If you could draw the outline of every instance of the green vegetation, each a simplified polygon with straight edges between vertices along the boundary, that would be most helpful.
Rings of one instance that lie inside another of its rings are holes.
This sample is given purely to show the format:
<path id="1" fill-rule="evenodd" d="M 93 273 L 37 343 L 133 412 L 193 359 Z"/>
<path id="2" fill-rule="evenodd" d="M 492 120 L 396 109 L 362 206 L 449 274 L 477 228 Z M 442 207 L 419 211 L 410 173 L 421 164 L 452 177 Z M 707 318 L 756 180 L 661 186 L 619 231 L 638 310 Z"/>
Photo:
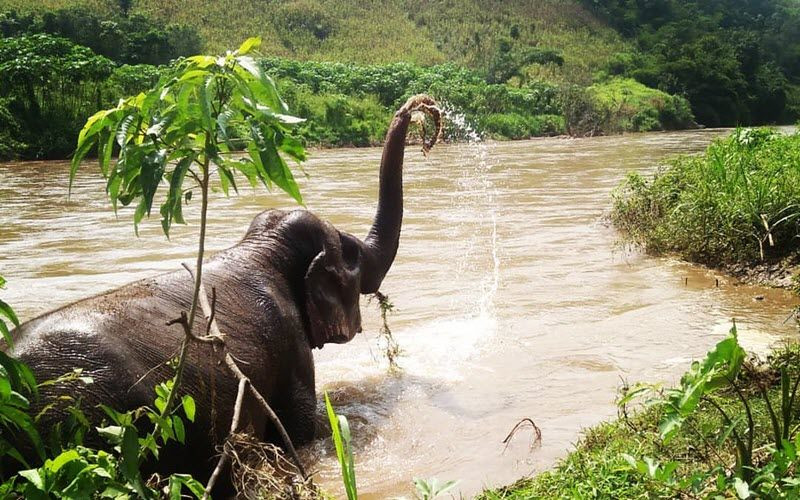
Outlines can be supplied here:
<path id="1" fill-rule="evenodd" d="M 332 406 L 327 393 L 325 393 L 325 403 L 327 415 L 331 426 L 332 438 L 334 443 L 338 461 L 340 465 L 343 482 L 348 500 L 357 500 L 357 488 L 349 424 L 345 416 L 336 414 Z"/>
<path id="2" fill-rule="evenodd" d="M 162 24 L 140 14 L 130 16 L 124 15 L 101 16 L 87 9 L 78 7 L 45 12 L 39 14 L 29 13 L 20 15 L 15 11 L 10 11 L 0 14 L 0 35 L 5 38 L 39 34 L 47 34 L 68 39 L 74 43 L 89 48 L 95 53 L 122 64 L 149 64 L 154 65 L 167 64 L 174 59 L 199 53 L 203 45 L 195 30 L 184 25 L 170 24 Z"/>
<path id="3" fill-rule="evenodd" d="M 423 92 L 432 94 L 465 117 L 475 128 L 495 137 L 513 139 L 526 138 L 536 135 L 556 135 L 564 132 L 558 87 L 541 82 L 532 82 L 521 88 L 500 84 L 488 84 L 482 76 L 474 71 L 452 65 L 441 65 L 427 68 L 406 63 L 399 63 L 380 66 L 362 66 L 340 63 L 318 63 L 269 58 L 261 61 L 262 66 L 280 82 L 280 87 L 288 102 L 308 122 L 299 129 L 307 141 L 325 144 L 350 144 L 359 145 L 376 144 L 382 140 L 392 112 L 410 96 Z"/>
<path id="4" fill-rule="evenodd" d="M 650 253 L 673 253 L 690 260 L 713 266 L 724 266 L 737 263 L 754 264 L 763 261 L 775 261 L 795 253 L 798 248 L 798 226 L 800 214 L 800 133 L 784 135 L 769 129 L 739 129 L 729 137 L 713 141 L 704 155 L 679 157 L 648 180 L 635 173 L 630 174 L 615 193 L 612 221 L 629 241 L 642 246 Z"/>
<path id="5" fill-rule="evenodd" d="M 746 2 L 734 0 L 661 0 L 650 2 L 627 0 L 584 0 L 582 2 L 634 42 L 636 50 L 621 52 L 612 56 L 606 69 L 607 73 L 629 76 L 651 87 L 687 96 L 699 122 L 707 126 L 785 123 L 798 118 L 800 110 L 797 106 L 800 94 L 800 6 L 795 0 L 761 0 Z"/>
<path id="6" fill-rule="evenodd" d="M 62 158 L 72 151 L 80 127 L 89 115 L 99 107 L 110 104 L 121 96 L 121 92 L 140 91 L 152 85 L 157 78 L 157 72 L 149 66 L 118 66 L 108 59 L 65 39 L 45 34 L 35 34 L 9 38 L 0 38 L 0 92 L 4 97 L 0 99 L 0 116 L 8 116 L 9 120 L 0 120 L 0 153 L 7 153 L 2 157 L 17 156 L 25 158 Z"/>
<path id="7" fill-rule="evenodd" d="M 691 128 L 695 126 L 693 117 L 688 101 L 680 96 L 672 96 L 661 91 L 647 87 L 631 79 L 619 78 L 612 78 L 599 83 L 596 83 L 585 89 L 578 86 L 572 86 L 562 91 L 561 99 L 567 132 L 574 136 L 592 136 L 610 133 L 641 132 L 658 130 Z"/>
<path id="8" fill-rule="evenodd" d="M 271 55 L 262 66 L 277 79 L 288 101 L 307 122 L 298 132 L 305 144 L 366 146 L 381 143 L 391 114 L 401 100 L 424 90 L 466 117 L 468 123 L 476 132 L 498 139 L 514 139 L 570 133 L 582 135 L 688 127 L 694 123 L 679 99 L 660 94 L 639 98 L 640 88 L 614 89 L 613 103 L 601 101 L 608 93 L 585 90 L 606 84 L 596 78 L 612 56 L 631 48 L 577 2 L 558 0 L 495 2 L 490 8 L 477 0 L 455 3 L 440 0 L 425 3 L 381 1 L 370 6 L 336 0 L 298 0 L 265 7 L 238 0 L 221 3 L 196 0 L 166 5 L 145 0 L 134 1 L 88 0 L 79 2 L 0 0 L 0 31 L 4 63 L 15 66 L 29 82 L 22 89 L 19 81 L 0 73 L 0 87 L 8 88 L 8 99 L 0 102 L 0 114 L 11 117 L 0 125 L 0 158 L 64 158 L 90 110 L 113 104 L 121 97 L 148 89 L 158 78 L 159 65 L 197 52 L 201 46 L 217 49 L 243 37 L 240 32 L 263 33 L 265 52 Z M 62 78 L 58 65 L 82 69 L 81 78 Z M 59 47 L 58 52 L 36 48 L 39 40 Z M 38 56 L 49 58 L 39 68 L 36 51 Z M 341 62 L 298 62 L 310 59 Z"/>
<path id="9" fill-rule="evenodd" d="M 486 500 L 536 498 L 796 498 L 800 491 L 797 473 L 799 448 L 797 390 L 800 379 L 800 350 L 795 346 L 780 350 L 765 362 L 746 358 L 746 354 L 737 342 L 735 326 L 729 337 L 721 341 L 702 361 L 693 363 L 676 388 L 663 391 L 659 386 L 643 385 L 624 389 L 620 403 L 620 419 L 590 429 L 576 448 L 552 470 L 507 487 L 485 492 L 479 497 Z M 628 405 L 632 399 L 643 394 L 651 396 L 643 410 L 630 417 Z"/>
<path id="10" fill-rule="evenodd" d="M 578 2 L 568 0 L 450 1 L 440 0 L 425 2 L 379 0 L 368 3 L 338 0 L 295 0 L 284 2 L 253 3 L 246 0 L 159 2 L 155 0 L 139 0 L 130 2 L 129 15 L 141 14 L 160 22 L 176 23 L 196 29 L 209 51 L 220 51 L 249 36 L 259 35 L 263 40 L 263 53 L 293 59 L 349 62 L 369 65 L 404 62 L 428 66 L 449 61 L 485 72 L 503 44 L 521 53 L 536 48 L 546 54 L 548 50 L 556 51 L 564 61 L 562 66 L 552 63 L 542 65 L 532 62 L 520 71 L 535 77 L 558 75 L 559 79 L 591 83 L 592 74 L 614 53 L 626 50 L 628 46 L 616 32 L 594 16 Z M 14 9 L 20 12 L 41 12 L 79 5 L 103 17 L 122 16 L 123 10 L 117 0 L 0 0 L 0 11 Z"/>
<path id="11" fill-rule="evenodd" d="M 578 136 L 692 127 L 696 123 L 716 125 L 787 122 L 800 117 L 800 9 L 790 0 L 762 0 L 741 5 L 733 0 L 707 2 L 664 0 L 651 5 L 627 0 L 560 0 L 467 2 L 391 2 L 384 0 L 368 4 L 339 0 L 301 0 L 255 4 L 244 0 L 175 2 L 94 0 L 68 1 L 0 0 L 0 33 L 7 39 L 43 34 L 65 38 L 117 64 L 110 68 L 113 79 L 122 64 L 163 64 L 206 47 L 216 51 L 251 34 L 262 34 L 264 52 L 272 56 L 264 64 L 280 80 L 289 78 L 287 98 L 308 121 L 300 133 L 306 144 L 363 146 L 381 142 L 388 117 L 399 100 L 423 89 L 463 114 L 474 129 L 492 138 L 511 139 L 567 133 Z M 67 83 L 90 89 L 67 89 L 78 96 L 68 107 L 41 102 L 43 114 L 29 113 L 34 96 L 47 97 L 46 83 L 64 84 L 56 74 L 25 92 L 15 91 L 0 103 L 0 114 L 11 118 L 0 122 L 0 157 L 63 158 L 88 110 L 114 103 L 119 97 L 149 88 L 158 69 L 140 66 L 122 76 L 135 86 L 106 85 L 108 65 L 96 60 L 97 74 Z M 8 49 L 5 56 L 26 65 L 25 52 Z M 14 87 L 15 82 L 0 73 L 0 87 Z"/>

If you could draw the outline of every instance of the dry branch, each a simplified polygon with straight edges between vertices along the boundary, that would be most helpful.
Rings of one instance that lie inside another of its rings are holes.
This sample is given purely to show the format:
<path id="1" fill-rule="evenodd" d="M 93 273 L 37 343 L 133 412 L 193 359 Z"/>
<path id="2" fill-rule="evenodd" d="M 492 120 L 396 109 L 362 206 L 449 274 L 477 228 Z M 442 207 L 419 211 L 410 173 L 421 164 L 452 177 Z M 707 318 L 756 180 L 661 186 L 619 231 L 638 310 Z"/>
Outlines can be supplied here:
<path id="1" fill-rule="evenodd" d="M 541 444 L 542 434 L 541 430 L 535 423 L 532 419 L 528 418 L 523 418 L 515 425 L 503 441 L 502 443 L 505 444 L 504 452 L 508 447 L 511 440 L 523 424 L 528 423 L 532 428 L 534 437 L 530 445 L 531 450 L 536 446 Z"/>

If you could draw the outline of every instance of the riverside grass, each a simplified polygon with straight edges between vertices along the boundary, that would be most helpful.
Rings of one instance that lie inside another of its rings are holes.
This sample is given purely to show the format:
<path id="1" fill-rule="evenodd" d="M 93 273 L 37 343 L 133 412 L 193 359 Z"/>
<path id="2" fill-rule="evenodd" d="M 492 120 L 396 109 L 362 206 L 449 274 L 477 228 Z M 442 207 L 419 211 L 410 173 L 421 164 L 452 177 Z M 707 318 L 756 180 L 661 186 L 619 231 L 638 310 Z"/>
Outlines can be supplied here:
<path id="1" fill-rule="evenodd" d="M 726 138 L 715 140 L 702 155 L 677 157 L 649 178 L 637 173 L 630 173 L 615 192 L 611 220 L 628 242 L 642 247 L 650 254 L 673 254 L 685 259 L 714 267 L 726 267 L 734 265 L 754 266 L 764 262 L 775 262 L 797 254 L 800 242 L 798 231 L 800 220 L 800 131 L 784 135 L 770 128 L 738 129 Z"/>

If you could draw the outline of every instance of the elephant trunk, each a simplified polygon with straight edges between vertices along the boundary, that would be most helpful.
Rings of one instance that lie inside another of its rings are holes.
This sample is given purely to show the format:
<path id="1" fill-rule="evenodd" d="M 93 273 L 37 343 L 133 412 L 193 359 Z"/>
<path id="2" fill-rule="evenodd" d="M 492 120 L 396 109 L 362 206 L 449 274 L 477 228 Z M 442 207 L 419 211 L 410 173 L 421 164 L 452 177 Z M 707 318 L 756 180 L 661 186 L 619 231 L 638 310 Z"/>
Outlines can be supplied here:
<path id="1" fill-rule="evenodd" d="M 410 98 L 396 113 L 387 132 L 380 167 L 379 194 L 377 212 L 372 226 L 364 242 L 364 271 L 361 282 L 361 293 L 374 293 L 378 290 L 384 277 L 392 264 L 398 248 L 403 214 L 403 190 L 402 181 L 405 141 L 413 111 L 424 111 L 432 116 L 437 129 L 431 141 L 424 144 L 423 152 L 431 148 L 441 133 L 441 121 L 440 114 L 433 99 L 424 95 L 418 95 Z"/>

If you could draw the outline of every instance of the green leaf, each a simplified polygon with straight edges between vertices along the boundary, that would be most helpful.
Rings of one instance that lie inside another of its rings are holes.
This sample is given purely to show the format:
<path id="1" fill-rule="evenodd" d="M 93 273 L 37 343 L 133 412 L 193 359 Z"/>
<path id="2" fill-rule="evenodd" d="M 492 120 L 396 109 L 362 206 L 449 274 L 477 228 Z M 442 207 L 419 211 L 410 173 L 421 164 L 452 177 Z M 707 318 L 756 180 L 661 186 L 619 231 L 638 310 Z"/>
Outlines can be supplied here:
<path id="1" fill-rule="evenodd" d="M 243 174 L 247 179 L 251 187 L 255 188 L 258 183 L 259 178 L 256 165 L 250 160 L 243 158 L 238 161 L 234 162 L 228 162 L 227 165 L 231 166 Z"/>
<path id="2" fill-rule="evenodd" d="M 130 114 L 120 121 L 120 123 L 117 129 L 117 132 L 115 136 L 117 144 L 121 147 L 123 147 L 127 144 L 128 140 L 128 131 L 130 126 L 135 119 L 135 115 Z"/>
<path id="3" fill-rule="evenodd" d="M 22 429 L 27 435 L 33 445 L 38 456 L 43 462 L 46 457 L 44 446 L 40 436 L 29 415 L 13 407 L 7 405 L 5 406 L 0 405 L 0 416 L 12 422 L 18 427 Z"/>
<path id="4" fill-rule="evenodd" d="M 169 231 L 173 220 L 178 223 L 185 224 L 182 214 L 182 186 L 186 175 L 191 165 L 195 158 L 194 153 L 179 160 L 170 176 L 168 193 L 167 198 L 161 208 L 160 212 L 162 216 L 162 225 L 165 235 L 169 236 Z"/>
<path id="5" fill-rule="evenodd" d="M 0 401 L 5 401 L 11 396 L 12 390 L 10 380 L 3 375 L 0 379 Z"/>
<path id="6" fill-rule="evenodd" d="M 206 68 L 215 64 L 216 58 L 212 56 L 202 55 L 198 55 L 196 56 L 189 57 L 185 59 L 195 67 L 200 68 Z"/>
<path id="7" fill-rule="evenodd" d="M 104 141 L 97 142 L 100 149 L 98 152 L 98 157 L 99 167 L 103 176 L 107 178 L 109 174 L 109 166 L 113 150 L 113 146 L 115 138 L 115 134 L 107 133 L 107 136 Z"/>
<path id="8" fill-rule="evenodd" d="M 122 461 L 122 472 L 127 479 L 132 482 L 138 482 L 139 478 L 139 445 L 138 434 L 136 428 L 132 426 L 126 426 L 123 430 L 123 434 L 121 443 Z"/>
<path id="9" fill-rule="evenodd" d="M 198 481 L 188 475 L 182 474 L 172 474 L 169 479 L 171 500 L 174 499 L 180 498 L 180 485 L 184 486 L 198 499 L 203 497 L 205 492 L 204 486 Z M 172 497 L 174 489 L 177 487 L 178 497 Z"/>
<path id="10" fill-rule="evenodd" d="M 124 430 L 122 426 L 112 425 L 114 426 L 98 427 L 96 429 L 99 435 L 105 439 L 111 444 L 118 444 L 121 440 Z"/>
<path id="11" fill-rule="evenodd" d="M 5 341 L 7 345 L 10 349 L 13 349 L 13 340 L 10 335 L 9 329 L 5 323 L 1 318 L 0 321 L 0 333 Z"/>
<path id="12" fill-rule="evenodd" d="M 237 51 L 238 55 L 246 55 L 251 51 L 259 48 L 262 42 L 260 37 L 252 37 L 245 40 L 241 45 Z"/>
<path id="13" fill-rule="evenodd" d="M 225 196 L 229 196 L 229 188 L 232 186 L 235 192 L 238 193 L 238 189 L 236 185 L 235 180 L 232 173 L 229 169 L 222 165 L 218 166 L 218 172 L 220 176 L 220 183 Z"/>
<path id="14" fill-rule="evenodd" d="M 332 436 L 337 454 L 337 458 L 340 464 L 343 481 L 347 495 L 348 500 L 357 500 L 357 492 L 349 427 L 346 417 L 335 414 L 326 391 L 325 396 L 326 411 L 332 428 Z"/>
<path id="15" fill-rule="evenodd" d="M 192 396 L 188 395 L 184 395 L 182 399 L 182 404 L 185 414 L 187 418 L 190 422 L 194 422 L 195 416 L 195 412 L 196 408 L 195 406 L 195 402 Z"/>
<path id="16" fill-rule="evenodd" d="M 58 472 L 63 466 L 72 461 L 81 459 L 81 458 L 77 451 L 73 449 L 71 449 L 61 453 L 49 463 L 48 467 L 49 471 L 54 474 Z"/>
<path id="17" fill-rule="evenodd" d="M 69 192 L 71 190 L 75 175 L 82 161 L 97 141 L 99 132 L 109 125 L 109 116 L 116 111 L 116 109 L 100 110 L 89 118 L 79 134 L 76 150 L 72 158 L 69 179 Z"/>
<path id="18" fill-rule="evenodd" d="M 200 106 L 202 120 L 205 131 L 209 131 L 213 130 L 215 121 L 212 117 L 212 106 L 207 86 L 214 80 L 209 78 L 202 84 L 198 85 L 197 90 L 199 95 L 198 99 Z"/>
<path id="19" fill-rule="evenodd" d="M 185 442 L 185 430 L 183 422 L 179 415 L 172 415 L 172 422 L 176 440 L 182 444 Z"/>
<path id="20" fill-rule="evenodd" d="M 280 98 L 273 80 L 265 73 L 254 59 L 248 56 L 242 56 L 236 58 L 237 65 L 234 70 L 237 77 L 238 87 L 240 91 L 243 95 L 252 94 L 258 102 L 262 102 L 275 112 L 286 112 L 288 108 L 284 101 Z"/>
<path id="21" fill-rule="evenodd" d="M 283 136 L 279 149 L 299 163 L 307 159 L 307 154 L 300 141 L 290 136 Z"/>
<path id="22" fill-rule="evenodd" d="M 10 320 L 14 325 L 18 327 L 20 323 L 16 315 L 13 310 L 8 304 L 1 300 L 0 301 L 0 316 L 4 316 Z"/>
<path id="23" fill-rule="evenodd" d="M 703 362 L 693 362 L 689 370 L 682 376 L 679 388 L 668 390 L 664 415 L 659 425 L 660 435 L 665 442 L 670 440 L 678 431 L 686 418 L 694 412 L 703 396 L 712 392 L 718 388 L 728 385 L 738 374 L 746 355 L 743 349 L 739 346 L 735 322 L 728 337 L 717 344 L 714 350 L 710 351 Z"/>
<path id="24" fill-rule="evenodd" d="M 141 167 L 141 173 L 138 178 L 141 186 L 141 190 L 147 215 L 150 216 L 153 199 L 164 174 L 167 155 L 165 150 L 161 149 L 153 152 L 145 156 L 144 161 Z"/>
<path id="25" fill-rule="evenodd" d="M 38 469 L 31 469 L 29 470 L 24 470 L 19 472 L 19 475 L 26 479 L 27 481 L 37 489 L 44 492 L 46 491 L 43 477 Z"/>
<path id="26" fill-rule="evenodd" d="M 18 450 L 14 447 L 8 442 L 1 437 L 0 438 L 0 457 L 11 457 L 24 467 L 30 467 L 30 466 Z"/>
<path id="27" fill-rule="evenodd" d="M 274 142 L 270 139 L 265 138 L 262 130 L 255 124 L 251 122 L 251 137 L 255 146 L 248 149 L 251 157 L 254 161 L 260 179 L 266 184 L 267 178 L 283 189 L 288 194 L 294 198 L 299 204 L 303 203 L 301 194 L 292 174 L 285 162 L 276 150 Z"/>

